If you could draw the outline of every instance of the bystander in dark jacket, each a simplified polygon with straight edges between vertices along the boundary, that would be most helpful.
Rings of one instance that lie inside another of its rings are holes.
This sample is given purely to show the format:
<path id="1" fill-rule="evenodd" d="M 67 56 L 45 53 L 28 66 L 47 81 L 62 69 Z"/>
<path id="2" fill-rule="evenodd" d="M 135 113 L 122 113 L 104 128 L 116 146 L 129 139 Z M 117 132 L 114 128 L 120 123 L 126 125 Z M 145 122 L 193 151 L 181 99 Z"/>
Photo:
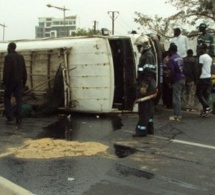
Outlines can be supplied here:
<path id="1" fill-rule="evenodd" d="M 184 61 L 183 71 L 185 76 L 185 95 L 184 93 L 185 101 L 185 107 L 187 111 L 192 111 L 192 110 L 194 107 L 195 103 L 195 99 L 196 95 L 195 96 L 196 90 L 196 85 L 198 74 L 197 76 L 198 64 L 198 60 L 193 55 L 193 51 L 192 49 L 188 49 L 187 52 L 187 56 L 183 59 Z"/>
<path id="2" fill-rule="evenodd" d="M 16 44 L 12 42 L 8 44 L 8 53 L 5 57 L 4 61 L 3 78 L 3 83 L 5 88 L 4 95 L 5 112 L 7 120 L 7 122 L 11 122 L 15 119 L 13 118 L 16 117 L 16 124 L 20 124 L 22 120 L 22 99 L 23 87 L 25 86 L 27 79 L 27 74 L 25 62 L 24 57 L 20 54 L 15 51 L 16 49 Z M 15 111 L 13 113 L 13 110 L 11 104 L 11 97 L 14 96 L 16 101 Z"/>

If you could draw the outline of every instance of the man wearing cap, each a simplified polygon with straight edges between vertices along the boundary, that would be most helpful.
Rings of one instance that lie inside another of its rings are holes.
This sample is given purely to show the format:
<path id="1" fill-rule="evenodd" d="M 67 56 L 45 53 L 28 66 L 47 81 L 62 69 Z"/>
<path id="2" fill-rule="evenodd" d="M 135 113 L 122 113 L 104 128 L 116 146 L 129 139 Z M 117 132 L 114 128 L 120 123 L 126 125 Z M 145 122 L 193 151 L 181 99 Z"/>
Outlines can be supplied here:
<path id="1" fill-rule="evenodd" d="M 201 112 L 200 111 L 200 116 L 205 117 L 212 111 L 208 104 L 208 100 L 211 90 L 212 87 L 211 74 L 212 58 L 207 53 L 207 45 L 204 43 L 200 46 L 199 51 L 200 55 L 199 57 L 199 61 L 198 65 L 199 75 L 196 88 L 196 95 L 203 108 Z"/>
<path id="2" fill-rule="evenodd" d="M 179 54 L 182 58 L 186 57 L 187 51 L 189 49 L 188 38 L 184 35 L 181 34 L 181 29 L 179 27 L 175 27 L 174 30 L 174 37 L 171 42 L 175 43 L 177 47 L 178 52 L 177 50 L 178 56 Z"/>
<path id="3" fill-rule="evenodd" d="M 202 33 L 198 36 L 197 41 L 197 52 L 196 50 L 198 57 L 200 54 L 200 47 L 204 42 L 207 45 L 208 53 L 210 56 L 214 56 L 214 39 L 212 35 L 206 31 L 207 25 L 205 23 L 201 23 L 199 26 L 199 32 L 200 32 Z"/>

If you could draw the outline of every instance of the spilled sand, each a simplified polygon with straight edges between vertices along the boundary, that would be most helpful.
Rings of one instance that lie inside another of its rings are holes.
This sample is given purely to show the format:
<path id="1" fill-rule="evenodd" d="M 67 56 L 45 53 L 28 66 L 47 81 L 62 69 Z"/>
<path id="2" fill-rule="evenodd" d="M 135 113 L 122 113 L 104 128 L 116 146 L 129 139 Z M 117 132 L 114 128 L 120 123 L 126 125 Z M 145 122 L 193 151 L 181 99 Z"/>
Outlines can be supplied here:
<path id="1" fill-rule="evenodd" d="M 17 148 L 8 148 L 7 154 L 6 152 L 5 155 L 12 154 L 16 157 L 18 158 L 37 159 L 46 159 L 63 157 L 68 156 L 68 157 L 77 156 L 90 156 L 95 155 L 102 152 L 106 152 L 109 147 L 100 143 L 96 142 L 84 142 L 72 141 L 60 140 L 48 138 L 42 138 L 44 139 L 33 140 L 29 140 L 25 141 L 21 147 Z"/>

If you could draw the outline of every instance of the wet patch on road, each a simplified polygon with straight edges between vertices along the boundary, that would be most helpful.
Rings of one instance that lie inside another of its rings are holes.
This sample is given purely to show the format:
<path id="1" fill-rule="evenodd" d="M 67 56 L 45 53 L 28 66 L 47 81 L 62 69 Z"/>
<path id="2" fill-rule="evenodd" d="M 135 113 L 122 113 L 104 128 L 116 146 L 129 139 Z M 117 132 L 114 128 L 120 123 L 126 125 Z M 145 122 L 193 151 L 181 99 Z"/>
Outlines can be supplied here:
<path id="1" fill-rule="evenodd" d="M 116 144 L 114 144 L 115 154 L 118 156 L 116 157 L 123 158 L 128 157 L 128 156 L 137 152 L 138 151 L 134 148 L 128 147 L 129 146 L 124 146 Z"/>
<path id="2" fill-rule="evenodd" d="M 16 135 L 16 132 L 2 132 L 0 135 L 1 136 L 11 136 Z"/>
<path id="3" fill-rule="evenodd" d="M 116 115 L 94 115 L 84 114 L 86 115 L 80 114 L 72 114 L 68 115 L 63 115 L 55 122 L 43 128 L 43 132 L 38 135 L 36 139 L 45 138 L 62 139 L 70 141 L 73 140 L 81 140 L 86 138 L 86 137 L 100 140 L 100 137 L 104 135 L 108 134 L 114 131 L 119 130 L 122 126 L 121 117 L 120 117 Z"/>
<path id="4" fill-rule="evenodd" d="M 133 168 L 117 164 L 115 168 L 117 172 L 123 175 L 124 176 L 129 176 L 142 177 L 147 179 L 151 179 L 155 178 L 155 174 L 148 172 Z"/>
<path id="5" fill-rule="evenodd" d="M 149 180 L 154 179 L 164 181 L 168 183 L 177 185 L 182 187 L 185 188 L 189 189 L 202 191 L 203 195 L 205 191 L 207 191 L 206 189 L 195 185 L 178 180 L 173 178 L 167 177 L 160 175 L 155 174 L 151 172 L 145 171 L 130 167 L 124 165 L 116 164 L 115 169 L 118 173 L 125 177 L 129 177 L 132 176 L 140 178 L 144 178 Z"/>

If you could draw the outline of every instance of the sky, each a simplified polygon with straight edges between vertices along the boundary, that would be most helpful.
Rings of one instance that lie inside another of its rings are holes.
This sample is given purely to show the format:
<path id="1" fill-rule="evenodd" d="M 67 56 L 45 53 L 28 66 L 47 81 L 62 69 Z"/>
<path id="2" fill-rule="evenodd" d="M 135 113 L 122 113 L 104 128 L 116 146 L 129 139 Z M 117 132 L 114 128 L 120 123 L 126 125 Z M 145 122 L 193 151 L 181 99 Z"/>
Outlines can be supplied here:
<path id="1" fill-rule="evenodd" d="M 167 17 L 175 13 L 176 9 L 170 5 L 165 3 L 166 0 L 0 0 L 0 24 L 7 26 L 4 28 L 0 25 L 0 41 L 4 40 L 33 39 L 35 38 L 35 26 L 38 26 L 38 17 L 48 17 L 63 18 L 63 11 L 59 10 L 55 8 L 50 8 L 45 5 L 50 4 L 54 6 L 63 7 L 70 9 L 64 13 L 67 16 L 76 15 L 78 19 L 78 27 L 87 29 L 89 28 L 93 28 L 94 21 L 97 21 L 97 29 L 106 28 L 112 31 L 112 23 L 111 16 L 107 13 L 110 11 L 117 11 L 119 14 L 116 15 L 117 17 L 114 22 L 115 30 L 114 29 L 115 34 L 128 34 L 129 31 L 135 30 L 140 33 L 143 31 L 143 27 L 138 30 L 139 25 L 133 21 L 136 16 L 134 12 L 139 12 L 151 16 L 158 15 L 163 17 Z"/>

